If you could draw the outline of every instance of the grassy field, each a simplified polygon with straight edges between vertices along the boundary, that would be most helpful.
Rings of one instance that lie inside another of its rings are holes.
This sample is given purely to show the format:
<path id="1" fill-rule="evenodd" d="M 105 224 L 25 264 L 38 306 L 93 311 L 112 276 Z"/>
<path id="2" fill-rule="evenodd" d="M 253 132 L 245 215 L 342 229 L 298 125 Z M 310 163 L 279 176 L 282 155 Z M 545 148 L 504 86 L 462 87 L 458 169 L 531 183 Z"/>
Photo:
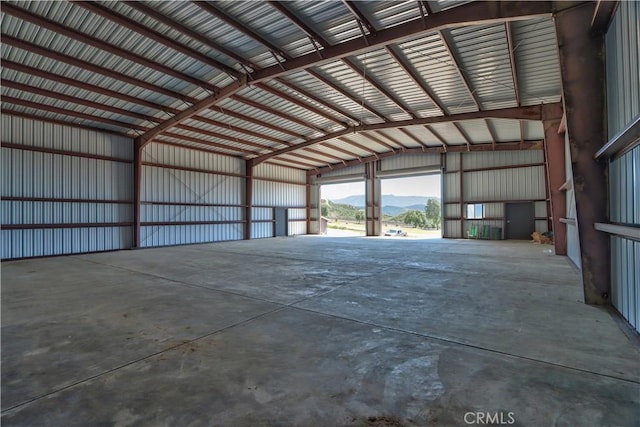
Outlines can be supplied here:
<path id="1" fill-rule="evenodd" d="M 365 235 L 365 224 L 363 220 L 359 223 L 339 220 L 328 223 L 327 235 L 345 235 L 347 234 L 360 235 Z M 382 222 L 382 233 L 388 229 L 399 228 L 407 232 L 409 237 L 420 237 L 427 238 L 425 237 L 436 238 L 441 237 L 441 230 L 424 230 L 402 225 L 396 225 L 393 223 Z"/>

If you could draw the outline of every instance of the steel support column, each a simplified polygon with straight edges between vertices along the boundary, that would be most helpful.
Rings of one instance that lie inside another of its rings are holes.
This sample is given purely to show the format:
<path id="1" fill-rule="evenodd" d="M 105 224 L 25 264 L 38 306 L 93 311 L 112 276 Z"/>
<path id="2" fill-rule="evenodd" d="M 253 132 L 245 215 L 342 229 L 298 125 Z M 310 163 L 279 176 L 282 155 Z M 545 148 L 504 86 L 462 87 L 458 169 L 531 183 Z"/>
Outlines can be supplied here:
<path id="1" fill-rule="evenodd" d="M 381 205 L 380 201 L 381 197 L 381 185 L 380 180 L 377 176 L 377 172 L 379 165 L 379 161 L 376 161 L 365 164 L 366 175 L 365 184 L 365 197 L 366 205 L 365 210 L 366 236 L 379 236 L 381 233 Z"/>
<path id="2" fill-rule="evenodd" d="M 245 224 L 244 233 L 244 240 L 251 240 L 252 216 L 252 205 L 253 183 L 253 161 L 248 159 L 245 163 L 245 205 L 244 220 Z"/>
<path id="3" fill-rule="evenodd" d="M 141 210 L 141 197 L 142 187 L 141 189 L 143 147 L 142 149 L 141 144 L 136 141 L 134 143 L 133 179 L 133 194 L 134 198 L 133 209 L 134 218 L 133 227 L 133 248 L 140 248 L 141 242 Z"/>
<path id="4" fill-rule="evenodd" d="M 605 163 L 594 160 L 594 155 L 606 141 L 605 122 L 605 92 L 604 43 L 603 36 L 590 34 L 591 24 L 595 6 L 593 2 L 558 12 L 555 22 L 559 48 L 563 93 L 567 122 L 567 130 L 570 147 L 575 195 L 577 224 L 579 231 L 582 267 L 582 274 L 585 302 L 591 304 L 606 304 L 610 302 L 610 253 L 609 238 L 606 233 L 598 232 L 594 227 L 594 223 L 607 223 L 607 176 Z M 563 2 L 558 2 L 560 9 Z"/>
<path id="5" fill-rule="evenodd" d="M 305 205 L 306 227 L 306 234 L 311 234 L 310 230 L 311 228 L 311 188 L 312 190 L 311 176 L 307 174 L 306 178 L 305 197 Z"/>
<path id="6" fill-rule="evenodd" d="M 545 136 L 544 144 L 545 156 L 545 166 L 547 177 L 548 195 L 550 202 L 555 251 L 556 255 L 567 255 L 567 225 L 559 221 L 566 216 L 566 195 L 560 188 L 564 183 L 566 178 L 565 167 L 565 144 L 563 135 L 559 134 L 560 120 L 555 120 L 543 121 Z"/>

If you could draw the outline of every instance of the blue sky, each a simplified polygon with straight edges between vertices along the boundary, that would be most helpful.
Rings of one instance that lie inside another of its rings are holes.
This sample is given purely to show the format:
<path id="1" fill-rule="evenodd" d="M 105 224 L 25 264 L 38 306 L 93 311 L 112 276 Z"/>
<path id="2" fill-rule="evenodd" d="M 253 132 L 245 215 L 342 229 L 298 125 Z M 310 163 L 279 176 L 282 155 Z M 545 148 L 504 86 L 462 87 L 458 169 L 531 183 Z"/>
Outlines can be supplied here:
<path id="1" fill-rule="evenodd" d="M 388 178 L 382 180 L 382 194 L 392 194 L 398 196 L 440 196 L 440 174 L 402 178 Z M 349 196 L 354 195 L 364 194 L 364 182 L 358 182 L 354 183 L 322 185 L 322 199 L 328 199 L 332 200 L 339 199 Z"/>

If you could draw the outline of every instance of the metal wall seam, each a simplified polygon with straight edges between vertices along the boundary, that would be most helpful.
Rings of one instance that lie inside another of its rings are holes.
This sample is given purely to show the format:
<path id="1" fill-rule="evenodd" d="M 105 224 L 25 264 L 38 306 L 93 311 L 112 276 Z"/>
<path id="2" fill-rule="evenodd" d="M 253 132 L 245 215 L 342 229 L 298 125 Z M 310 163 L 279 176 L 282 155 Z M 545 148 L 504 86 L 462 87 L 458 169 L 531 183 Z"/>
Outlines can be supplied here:
<path id="1" fill-rule="evenodd" d="M 0 208 L 3 225 L 21 225 L 36 224 L 40 227 L 66 224 L 69 228 L 12 229 L 3 231 L 2 259 L 6 259 L 90 252 L 129 248 L 132 242 L 131 226 L 110 227 L 90 226 L 90 224 L 121 224 L 132 222 L 132 203 L 106 203 L 100 201 L 131 201 L 132 194 L 128 184 L 132 178 L 132 165 L 108 160 L 14 149 L 4 146 L 2 150 L 3 166 L 2 196 L 12 200 L 3 200 Z M 126 159 L 132 159 L 132 140 L 123 137 L 26 119 L 13 116 L 3 115 L 1 119 L 2 127 L 2 141 L 15 144 L 103 156 L 115 156 Z"/>

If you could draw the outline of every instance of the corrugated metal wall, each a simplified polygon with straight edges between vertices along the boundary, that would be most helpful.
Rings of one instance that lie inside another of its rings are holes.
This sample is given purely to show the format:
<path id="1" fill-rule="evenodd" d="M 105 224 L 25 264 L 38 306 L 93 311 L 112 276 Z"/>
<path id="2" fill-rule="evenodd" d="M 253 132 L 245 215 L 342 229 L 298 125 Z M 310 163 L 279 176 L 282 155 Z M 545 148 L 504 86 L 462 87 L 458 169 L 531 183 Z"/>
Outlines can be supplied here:
<path id="1" fill-rule="evenodd" d="M 640 242 L 617 236 L 611 236 L 612 303 L 630 324 L 640 332 Z M 610 180 L 610 222 L 615 223 L 640 227 L 640 146 L 636 146 L 634 149 L 611 161 L 609 166 Z"/>
<path id="2" fill-rule="evenodd" d="M 465 237 L 472 225 L 500 228 L 504 231 L 504 206 L 507 201 L 530 201 L 534 202 L 536 220 L 535 231 L 544 232 L 548 230 L 545 182 L 544 155 L 542 149 L 521 151 L 447 153 L 446 168 L 443 181 L 444 225 L 444 237 L 455 238 Z M 466 219 L 466 207 L 468 203 L 484 203 L 484 219 Z M 461 174 L 459 169 L 461 160 L 464 172 Z M 460 193 L 462 188 L 462 212 Z M 462 183 L 459 181 L 462 174 Z"/>
<path id="3" fill-rule="evenodd" d="M 619 2 L 616 13 L 606 36 L 606 68 L 607 90 L 608 134 L 610 138 L 626 127 L 640 112 L 640 35 L 640 2 L 630 1 Z"/>
<path id="4" fill-rule="evenodd" d="M 403 169 L 413 169 L 439 167 L 441 163 L 440 154 L 426 153 L 422 154 L 400 155 L 381 159 L 381 166 L 380 170 L 384 172 L 389 171 L 400 171 Z"/>
<path id="5" fill-rule="evenodd" d="M 244 160 L 163 144 L 152 143 L 143 149 L 141 191 L 141 218 L 140 247 L 147 247 L 233 240 L 243 239 L 243 224 Z"/>
<path id="6" fill-rule="evenodd" d="M 640 14 L 640 2 L 620 2 L 612 23 L 607 33 L 605 42 L 606 52 L 608 133 L 609 139 L 625 128 L 640 112 Z M 640 242 L 623 237 L 611 236 L 611 275 L 612 303 L 636 330 L 640 332 Z M 640 227 L 640 145 L 631 150 L 611 159 L 609 165 L 610 197 L 610 222 L 619 224 Z"/>
<path id="7" fill-rule="evenodd" d="M 2 206 L 1 210 L 2 234 L 2 259 L 7 259 L 91 252 L 129 248 L 132 242 L 132 189 L 129 184 L 132 180 L 132 140 L 120 136 L 10 116 L 1 116 L 2 167 Z"/>
<path id="8" fill-rule="evenodd" d="M 295 235 L 306 234 L 306 171 L 264 163 L 255 167 L 254 172 L 252 220 L 252 238 L 262 238 L 273 237 L 274 233 L 273 226 L 273 207 L 286 207 L 288 220 L 287 229 L 287 235 Z"/>
<path id="9" fill-rule="evenodd" d="M 567 189 L 566 196 L 567 203 L 566 208 L 566 212 L 567 218 L 576 219 L 576 197 L 575 190 L 573 187 L 573 165 L 571 162 L 571 150 L 569 147 L 569 134 L 565 132 L 564 137 L 564 152 L 566 180 L 570 184 Z M 574 265 L 580 269 L 582 269 L 582 261 L 580 253 L 580 238 L 577 224 L 566 224 L 567 230 L 567 255 Z"/>
<path id="10" fill-rule="evenodd" d="M 365 171 L 365 166 L 361 164 L 359 165 L 350 167 L 342 169 L 339 169 L 323 173 L 321 179 L 327 178 L 348 177 L 352 175 L 360 175 L 364 181 Z"/>

